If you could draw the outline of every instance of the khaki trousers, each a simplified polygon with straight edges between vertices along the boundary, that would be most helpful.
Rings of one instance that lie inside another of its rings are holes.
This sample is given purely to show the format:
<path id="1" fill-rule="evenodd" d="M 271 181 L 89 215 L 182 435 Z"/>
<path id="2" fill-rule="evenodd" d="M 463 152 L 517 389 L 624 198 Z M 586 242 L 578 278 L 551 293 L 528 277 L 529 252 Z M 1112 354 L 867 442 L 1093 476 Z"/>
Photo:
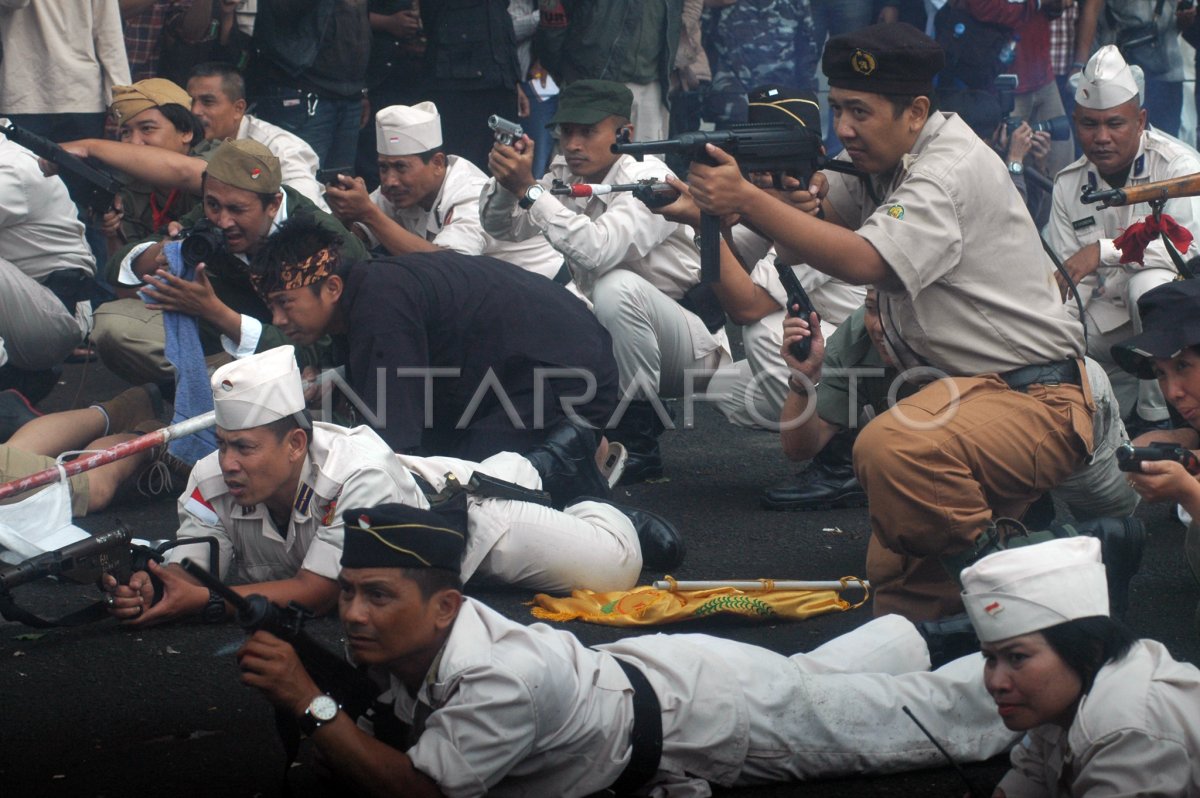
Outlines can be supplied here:
<path id="1" fill-rule="evenodd" d="M 165 331 L 162 311 L 149 308 L 138 298 L 116 300 L 103 304 L 94 312 L 95 326 L 91 337 L 102 360 L 108 369 L 131 384 L 160 383 L 174 380 L 175 370 L 165 355 Z M 218 352 L 204 358 L 209 372 L 233 360 L 226 352 Z"/>
<path id="2" fill-rule="evenodd" d="M 939 555 L 959 553 L 969 548 L 994 517 L 1019 517 L 1032 501 L 1068 478 L 1092 451 L 1094 406 L 1089 385 L 1030 386 L 1027 392 L 1013 391 L 994 374 L 969 378 L 948 378 L 933 382 L 872 421 L 860 432 L 854 448 L 854 468 L 868 495 L 872 536 L 868 547 L 867 574 L 873 585 L 875 615 L 898 613 L 912 620 L 928 620 L 962 611 L 959 586 L 938 561 Z"/>

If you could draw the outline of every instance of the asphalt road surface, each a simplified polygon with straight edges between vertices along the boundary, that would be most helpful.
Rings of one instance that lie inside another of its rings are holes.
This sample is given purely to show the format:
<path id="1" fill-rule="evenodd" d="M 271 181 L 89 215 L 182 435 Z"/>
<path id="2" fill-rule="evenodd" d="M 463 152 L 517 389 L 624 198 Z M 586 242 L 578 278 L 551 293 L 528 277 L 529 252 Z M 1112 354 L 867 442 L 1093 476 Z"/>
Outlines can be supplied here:
<path id="1" fill-rule="evenodd" d="M 75 629 L 40 632 L 16 623 L 0 622 L 0 795 L 11 796 L 280 796 L 284 753 L 275 735 L 270 706 L 254 691 L 239 684 L 233 654 L 244 635 L 233 623 L 208 627 L 192 623 L 135 631 L 106 620 Z M 773 434 L 736 429 L 710 407 L 699 407 L 694 428 L 668 432 L 662 440 L 668 476 L 666 481 L 618 490 L 618 500 L 656 510 L 674 521 L 685 534 L 689 556 L 674 575 L 679 578 L 833 578 L 862 573 L 869 527 L 865 509 L 777 514 L 759 509 L 760 490 L 792 473 Z M 1151 533 L 1142 568 L 1132 585 L 1129 624 L 1141 635 L 1161 640 L 1177 658 L 1197 662 L 1200 649 L 1192 618 L 1200 593 L 1182 557 L 1183 529 L 1162 505 L 1140 509 Z M 870 606 L 800 622 L 768 623 L 717 618 L 653 630 L 713 633 L 786 653 L 809 649 L 869 620 Z M 949 767 L 897 775 L 716 791 L 720 796 L 963 796 L 967 787 Z M 168 538 L 175 533 L 174 501 L 162 500 L 148 505 L 120 507 L 79 521 L 86 530 L 100 533 L 123 521 L 146 539 Z M 71 366 L 42 409 L 66 409 L 114 395 L 124 386 L 98 363 Z M 53 617 L 95 601 L 95 587 L 48 581 L 16 588 L 14 595 L 25 608 Z M 521 622 L 532 622 L 525 592 L 469 589 L 468 593 Z M 307 749 L 288 775 L 294 796 L 323 795 Z M 1006 768 L 1004 757 L 964 768 L 981 795 L 988 795 Z M 638 633 L 574 622 L 561 625 L 590 645 Z M 313 621 L 309 630 L 332 647 L 341 639 L 335 618 Z M 642 583 L 662 575 L 645 572 Z"/>

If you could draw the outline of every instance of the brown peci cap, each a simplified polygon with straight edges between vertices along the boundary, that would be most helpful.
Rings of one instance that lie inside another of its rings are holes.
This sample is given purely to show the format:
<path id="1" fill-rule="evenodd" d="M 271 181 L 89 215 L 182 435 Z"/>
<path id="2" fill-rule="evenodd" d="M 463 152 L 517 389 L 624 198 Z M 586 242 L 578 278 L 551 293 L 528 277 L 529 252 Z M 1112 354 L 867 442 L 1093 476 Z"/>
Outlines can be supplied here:
<path id="1" fill-rule="evenodd" d="M 149 108 L 172 104 L 179 105 L 190 111 L 192 101 L 188 93 L 172 81 L 161 78 L 150 78 L 128 86 L 115 86 L 112 93 L 113 99 L 109 111 L 118 126 Z"/>
<path id="2" fill-rule="evenodd" d="M 280 161 L 264 145 L 249 139 L 227 140 L 218 147 L 209 160 L 206 174 L 231 186 L 261 194 L 273 194 L 279 191 L 282 180 Z"/>

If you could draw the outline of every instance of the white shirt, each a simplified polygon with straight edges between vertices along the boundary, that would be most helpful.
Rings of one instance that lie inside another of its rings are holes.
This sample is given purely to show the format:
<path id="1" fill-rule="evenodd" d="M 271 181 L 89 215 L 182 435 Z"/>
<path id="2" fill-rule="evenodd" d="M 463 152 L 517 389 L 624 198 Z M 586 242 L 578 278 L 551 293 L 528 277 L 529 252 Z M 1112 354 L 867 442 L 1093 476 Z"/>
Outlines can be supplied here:
<path id="1" fill-rule="evenodd" d="M 293 578 L 301 568 L 333 580 L 339 573 L 344 534 L 341 512 L 347 508 L 370 507 L 386 502 L 412 502 L 401 486 L 413 484 L 411 476 L 400 464 L 386 443 L 369 427 L 361 426 L 351 429 L 315 422 L 285 536 L 279 534 L 265 505 L 241 506 L 230 496 L 220 470 L 219 453 L 214 452 L 196 463 L 178 505 L 180 523 L 178 539 L 211 535 L 219 539 L 221 579 L 228 579 L 233 568 L 238 581 L 252 583 Z M 178 546 L 168 554 L 168 562 L 180 562 L 184 556 L 207 564 L 207 546 Z"/>
<path id="2" fill-rule="evenodd" d="M 762 650 L 705 636 L 647 636 L 594 648 L 584 647 L 575 636 L 542 624 L 520 625 L 467 597 L 433 670 L 414 701 L 398 681 L 382 700 L 392 699 L 396 717 L 411 724 L 419 702 L 433 709 L 416 744 L 408 752 L 415 768 L 432 777 L 447 798 L 470 796 L 584 796 L 606 788 L 618 778 L 629 759 L 629 734 L 633 722 L 632 689 L 614 654 L 640 666 L 653 685 L 663 709 L 664 748 L 660 771 L 692 774 L 731 784 L 740 769 L 748 747 L 748 714 L 736 677 L 721 660 L 724 652 L 741 661 L 736 650 Z M 696 778 L 693 789 L 671 795 L 709 795 L 704 779 Z"/>
<path id="3" fill-rule="evenodd" d="M 543 193 L 528 211 L 518 208 L 517 198 L 491 178 L 484 189 L 480 213 L 484 229 L 492 236 L 505 240 L 521 240 L 540 235 L 565 257 L 579 290 L 590 299 L 596 280 L 611 270 L 621 268 L 635 272 L 671 299 L 678 300 L 700 280 L 700 260 L 691 229 L 654 214 L 630 192 L 618 192 L 591 198 L 571 198 Z M 645 178 L 661 179 L 670 172 L 665 163 L 650 155 L 640 162 L 628 155 L 621 155 L 599 183 L 610 184 L 633 183 Z M 711 334 L 698 316 L 686 313 L 695 356 L 699 358 L 728 345 L 724 330 Z M 556 178 L 566 183 L 582 182 L 571 173 L 563 156 L 556 156 L 540 183 L 548 190 Z"/>
<path id="4" fill-rule="evenodd" d="M 84 237 L 84 226 L 77 218 L 78 212 L 61 179 L 57 177 L 46 178 L 41 172 L 34 154 L 0 134 L 0 258 L 7 260 L 32 279 L 40 281 L 56 270 L 74 268 L 93 276 L 95 269 L 94 259 Z"/>
<path id="5" fill-rule="evenodd" d="M 310 145 L 298 136 L 284 129 L 246 113 L 240 122 L 236 138 L 253 140 L 263 145 L 279 159 L 282 173 L 282 183 L 289 186 L 310 200 L 322 211 L 329 212 L 324 196 L 324 189 L 316 178 L 320 160 Z"/>
<path id="6" fill-rule="evenodd" d="M 1046 240 L 1052 250 L 1064 262 L 1084 247 L 1099 242 L 1101 267 L 1096 272 L 1080 281 L 1081 294 L 1087 311 L 1102 332 L 1107 332 L 1130 321 L 1130 310 L 1125 303 L 1125 288 L 1132 273 L 1142 268 L 1176 269 L 1161 241 L 1157 238 L 1147 246 L 1143 264 L 1119 264 L 1121 253 L 1112 243 L 1126 228 L 1150 215 L 1150 205 L 1145 203 L 1101 209 L 1098 204 L 1083 204 L 1080 199 L 1084 186 L 1105 190 L 1111 188 L 1085 156 L 1070 164 L 1059 173 L 1054 183 L 1052 212 L 1046 231 Z M 1200 154 L 1179 140 L 1154 130 L 1146 130 L 1143 134 L 1126 186 L 1134 187 L 1150 182 L 1200 173 Z M 1163 212 L 1195 234 L 1200 232 L 1200 196 L 1169 199 Z M 1197 253 L 1194 243 L 1182 257 L 1186 260 Z"/>
<path id="7" fill-rule="evenodd" d="M 0 62 L 0 108 L 8 114 L 76 113 L 103 113 L 110 103 L 112 86 L 131 84 L 118 4 L 111 0 L 0 0 L 0 41 L 5 55 Z"/>
<path id="8" fill-rule="evenodd" d="M 418 205 L 403 209 L 398 208 L 386 198 L 378 187 L 371 195 L 371 200 L 390 218 L 407 231 L 443 248 L 469 255 L 486 255 L 507 261 L 527 270 L 553 279 L 562 267 L 563 257 L 541 238 L 533 238 L 518 242 L 496 239 L 486 233 L 480 223 L 479 212 L 480 193 L 489 178 L 469 160 L 452 155 L 447 158 L 447 170 L 432 207 L 428 212 Z M 371 230 L 364 225 L 359 226 L 367 232 L 372 248 L 381 243 Z"/>

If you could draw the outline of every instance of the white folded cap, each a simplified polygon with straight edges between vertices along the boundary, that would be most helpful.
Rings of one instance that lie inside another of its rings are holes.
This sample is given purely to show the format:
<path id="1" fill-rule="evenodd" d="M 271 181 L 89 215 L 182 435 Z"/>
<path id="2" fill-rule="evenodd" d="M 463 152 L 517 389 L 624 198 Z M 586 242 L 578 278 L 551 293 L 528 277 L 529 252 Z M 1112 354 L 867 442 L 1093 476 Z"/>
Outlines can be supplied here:
<path id="1" fill-rule="evenodd" d="M 420 154 L 441 147 L 443 142 L 440 116 L 434 103 L 425 101 L 413 106 L 390 106 L 380 110 L 376 117 L 377 151 L 381 156 L 403 156 Z"/>
<path id="2" fill-rule="evenodd" d="M 1128 102 L 1139 94 L 1139 88 L 1132 71 L 1115 45 L 1106 45 L 1098 50 L 1089 60 L 1083 71 L 1077 78 L 1075 100 L 1078 105 L 1088 109 L 1101 110 L 1110 109 Z"/>
<path id="3" fill-rule="evenodd" d="M 980 641 L 990 643 L 1041 630 L 1071 620 L 1088 617 L 1109 615 L 1109 602 L 1105 568 L 1101 562 L 1101 543 L 1094 537 L 1079 536 L 1005 550 L 987 556 L 962 571 L 963 602 Z"/>
<path id="4" fill-rule="evenodd" d="M 218 368 L 212 375 L 211 384 L 217 426 L 225 430 L 243 430 L 264 425 L 303 411 L 305 403 L 300 372 L 296 362 L 293 345 L 284 345 L 235 361 Z"/>

